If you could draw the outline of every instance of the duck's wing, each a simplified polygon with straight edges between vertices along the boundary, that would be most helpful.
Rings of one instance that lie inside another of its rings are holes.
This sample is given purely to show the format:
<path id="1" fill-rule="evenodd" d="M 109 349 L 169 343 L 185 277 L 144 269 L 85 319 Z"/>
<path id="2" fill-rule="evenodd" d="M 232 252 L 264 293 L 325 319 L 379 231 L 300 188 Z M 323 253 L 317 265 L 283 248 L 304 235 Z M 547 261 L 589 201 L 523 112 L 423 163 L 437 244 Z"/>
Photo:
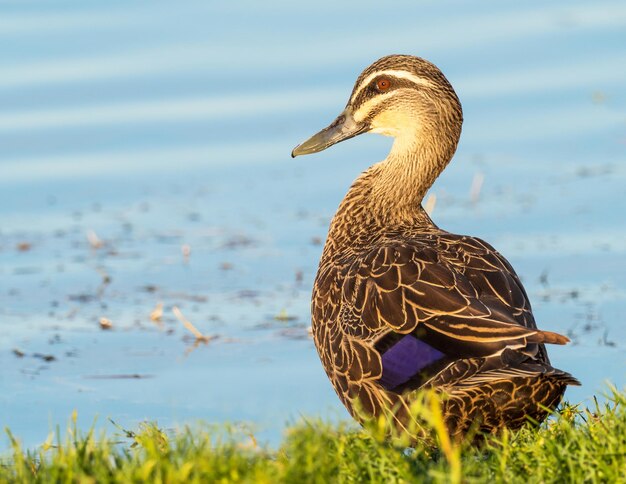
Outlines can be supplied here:
<path id="1" fill-rule="evenodd" d="M 580 385 L 580 382 L 569 373 L 554 368 L 549 364 L 531 359 L 522 353 L 510 350 L 506 350 L 496 357 L 482 358 L 471 358 L 452 361 L 428 379 L 419 378 L 405 382 L 403 389 L 411 389 L 416 387 L 416 381 L 422 387 L 444 387 L 448 386 L 476 387 L 487 383 L 518 378 L 535 378 L 540 376 L 571 385 Z"/>
<path id="2" fill-rule="evenodd" d="M 562 335 L 536 329 L 531 318 L 532 325 L 524 325 L 520 310 L 528 306 L 525 293 L 514 273 L 500 269 L 492 271 L 495 277 L 485 276 L 486 272 L 476 268 L 476 261 L 466 263 L 440 246 L 429 242 L 411 241 L 391 243 L 371 250 L 355 260 L 347 272 L 342 287 L 342 329 L 349 334 L 353 328 L 360 327 L 357 331 L 370 334 L 375 343 L 387 339 L 386 346 L 395 345 L 397 336 L 411 334 L 426 344 L 449 357 L 458 358 L 485 357 L 499 354 L 506 349 L 523 349 L 530 345 L 545 343 L 565 344 L 569 340 Z"/>

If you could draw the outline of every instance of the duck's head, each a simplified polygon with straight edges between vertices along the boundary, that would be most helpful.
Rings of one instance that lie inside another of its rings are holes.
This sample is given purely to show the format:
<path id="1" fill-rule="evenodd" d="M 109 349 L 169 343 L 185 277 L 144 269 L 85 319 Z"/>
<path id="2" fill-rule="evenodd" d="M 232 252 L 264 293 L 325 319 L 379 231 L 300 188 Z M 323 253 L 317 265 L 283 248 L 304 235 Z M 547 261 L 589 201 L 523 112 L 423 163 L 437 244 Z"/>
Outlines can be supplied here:
<path id="1" fill-rule="evenodd" d="M 380 59 L 364 70 L 357 80 L 344 111 L 327 127 L 296 147 L 292 152 L 292 157 L 319 152 L 337 143 L 366 132 L 372 132 L 394 137 L 403 147 L 417 146 L 420 142 L 429 143 L 445 140 L 455 148 L 461 131 L 462 117 L 461 105 L 451 85 L 439 69 L 433 64 L 419 57 L 404 55 L 390 55 Z"/>

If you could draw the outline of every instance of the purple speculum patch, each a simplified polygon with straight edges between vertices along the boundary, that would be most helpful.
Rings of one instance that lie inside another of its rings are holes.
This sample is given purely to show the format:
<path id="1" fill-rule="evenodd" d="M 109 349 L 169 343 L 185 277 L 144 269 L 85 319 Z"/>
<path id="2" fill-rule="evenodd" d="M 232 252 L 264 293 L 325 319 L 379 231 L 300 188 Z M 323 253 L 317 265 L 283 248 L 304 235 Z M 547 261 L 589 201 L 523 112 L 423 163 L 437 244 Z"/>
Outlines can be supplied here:
<path id="1" fill-rule="evenodd" d="M 427 366 L 442 358 L 445 354 L 418 339 L 412 335 L 406 335 L 386 351 L 382 356 L 382 365 L 383 369 L 382 376 L 380 380 L 381 385 L 388 389 L 392 389 L 405 383 Z"/>

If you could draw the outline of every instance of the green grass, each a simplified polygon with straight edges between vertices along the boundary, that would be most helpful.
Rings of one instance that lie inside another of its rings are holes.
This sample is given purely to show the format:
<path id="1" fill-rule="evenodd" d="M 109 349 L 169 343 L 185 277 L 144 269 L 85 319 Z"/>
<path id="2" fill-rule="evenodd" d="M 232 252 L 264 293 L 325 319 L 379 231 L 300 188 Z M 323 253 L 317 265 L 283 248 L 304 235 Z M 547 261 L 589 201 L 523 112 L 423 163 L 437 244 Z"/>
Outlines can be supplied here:
<path id="1" fill-rule="evenodd" d="M 52 436 L 37 451 L 24 451 L 15 437 L 7 430 L 13 450 L 1 460 L 0 482 L 268 482 L 494 482 L 518 483 L 549 482 L 626 482 L 626 394 L 612 390 L 606 403 L 584 412 L 566 404 L 558 414 L 538 428 L 525 428 L 517 432 L 505 432 L 497 438 L 490 438 L 480 447 L 450 441 L 440 425 L 435 405 L 421 415 L 430 425 L 430 439 L 412 449 L 384 440 L 384 430 L 378 424 L 364 431 L 349 423 L 334 425 L 317 421 L 304 422 L 289 428 L 279 449 L 272 449 L 258 446 L 253 436 L 240 428 L 227 426 L 186 428 L 167 434 L 153 424 L 145 424 L 135 432 L 125 432 L 123 439 L 94 435 L 93 431 L 81 435 L 77 428 L 75 415 L 66 436 Z"/>

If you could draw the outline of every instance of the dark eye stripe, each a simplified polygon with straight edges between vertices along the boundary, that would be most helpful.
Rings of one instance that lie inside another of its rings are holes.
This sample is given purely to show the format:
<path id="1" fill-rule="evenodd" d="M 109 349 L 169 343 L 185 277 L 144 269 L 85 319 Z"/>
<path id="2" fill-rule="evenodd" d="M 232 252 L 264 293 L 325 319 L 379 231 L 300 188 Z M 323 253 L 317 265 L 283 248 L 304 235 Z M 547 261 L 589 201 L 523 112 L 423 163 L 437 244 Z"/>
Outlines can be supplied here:
<path id="1" fill-rule="evenodd" d="M 360 91 L 356 98 L 350 103 L 354 111 L 357 111 L 364 103 L 378 95 L 387 94 L 401 88 L 416 89 L 422 89 L 426 87 L 422 84 L 417 84 L 407 79 L 404 79 L 388 75 L 382 75 L 373 78 L 367 86 Z M 390 87 L 382 91 L 376 87 L 379 80 L 381 79 L 390 80 Z"/>

